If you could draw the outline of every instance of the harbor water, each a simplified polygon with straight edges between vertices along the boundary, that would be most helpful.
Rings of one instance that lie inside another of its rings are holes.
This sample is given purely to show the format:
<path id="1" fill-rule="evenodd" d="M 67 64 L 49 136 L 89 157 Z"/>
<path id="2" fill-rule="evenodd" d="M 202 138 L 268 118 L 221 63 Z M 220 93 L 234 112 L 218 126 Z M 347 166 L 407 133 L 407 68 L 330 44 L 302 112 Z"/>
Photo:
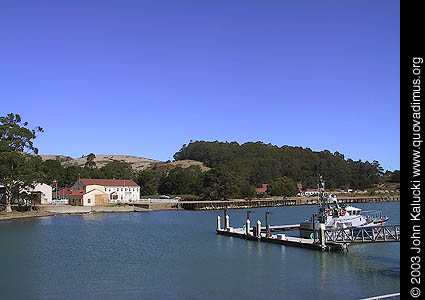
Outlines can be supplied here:
<path id="1" fill-rule="evenodd" d="M 219 235 L 215 233 L 217 215 L 223 216 L 223 211 L 203 211 L 163 211 L 139 213 L 93 214 L 75 216 L 58 216 L 0 222 L 0 256 L 2 260 L 0 271 L 0 281 L 1 299 L 357 299 L 399 292 L 400 288 L 400 243 L 387 243 L 351 245 L 347 254 L 319 251 L 259 242 Z M 264 223 L 264 212 L 270 210 L 269 221 L 270 225 L 296 224 L 317 212 L 317 205 L 308 206 L 264 208 L 252 209 L 251 222 L 259 219 Z M 399 224 L 399 202 L 384 203 L 362 203 L 353 205 L 364 210 L 378 209 L 390 218 L 388 224 Z M 228 210 L 231 227 L 242 227 L 246 218 L 246 209 Z"/>

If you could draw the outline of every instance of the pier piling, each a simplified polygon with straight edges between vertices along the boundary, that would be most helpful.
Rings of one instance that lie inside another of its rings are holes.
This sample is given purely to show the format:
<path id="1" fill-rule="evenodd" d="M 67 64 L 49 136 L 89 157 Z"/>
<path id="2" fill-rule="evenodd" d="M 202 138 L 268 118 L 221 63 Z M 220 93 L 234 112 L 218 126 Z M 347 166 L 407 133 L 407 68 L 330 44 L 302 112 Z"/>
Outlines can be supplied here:
<path id="1" fill-rule="evenodd" d="M 320 243 L 322 247 L 325 247 L 326 243 L 325 236 L 325 224 L 321 223 L 320 226 Z"/>
<path id="2" fill-rule="evenodd" d="M 259 220 L 257 220 L 257 229 L 256 236 L 259 238 L 261 238 L 261 221 Z"/>
<path id="3" fill-rule="evenodd" d="M 251 223 L 249 219 L 247 219 L 246 222 L 246 235 L 250 235 L 250 223 Z"/>
<path id="4" fill-rule="evenodd" d="M 225 217 L 225 229 L 229 228 L 230 226 L 230 218 L 227 214 Z"/>

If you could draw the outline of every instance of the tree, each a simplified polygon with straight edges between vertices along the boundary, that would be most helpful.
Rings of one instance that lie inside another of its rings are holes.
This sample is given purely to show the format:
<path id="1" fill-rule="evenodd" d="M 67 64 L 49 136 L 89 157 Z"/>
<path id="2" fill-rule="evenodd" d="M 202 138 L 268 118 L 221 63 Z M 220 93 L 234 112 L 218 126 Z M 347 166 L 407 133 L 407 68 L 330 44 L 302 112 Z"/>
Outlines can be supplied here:
<path id="1" fill-rule="evenodd" d="M 50 160 L 43 161 L 41 166 L 41 170 L 46 174 L 46 183 L 50 184 L 54 181 L 57 181 L 57 186 L 59 187 L 64 186 L 64 182 L 65 172 L 64 168 L 58 160 L 54 160 L 48 159 Z"/>
<path id="2" fill-rule="evenodd" d="M 153 195 L 158 194 L 159 179 L 159 175 L 155 172 L 147 170 L 143 170 L 138 172 L 136 176 L 135 181 L 140 187 L 141 195 Z"/>
<path id="3" fill-rule="evenodd" d="M 17 200 L 37 182 L 43 177 L 40 171 L 41 158 L 30 154 L 37 154 L 38 150 L 33 143 L 37 133 L 44 131 L 40 126 L 32 130 L 27 128 L 28 122 L 23 122 L 19 114 L 11 113 L 0 118 L 0 183 L 4 185 L 5 191 L 6 212 L 11 212 L 11 204 L 12 200 Z"/>
<path id="4" fill-rule="evenodd" d="M 90 170 L 95 168 L 96 166 L 96 162 L 94 160 L 96 156 L 94 155 L 96 154 L 90 153 L 87 157 L 86 163 L 84 165 L 84 169 L 86 169 Z"/>
<path id="5" fill-rule="evenodd" d="M 239 195 L 238 187 L 237 182 L 237 177 L 232 173 L 223 167 L 217 167 L 208 171 L 204 174 L 203 189 L 205 194 L 203 198 L 212 199 L 225 200 L 231 198 L 235 195 Z"/>
<path id="6" fill-rule="evenodd" d="M 391 178 L 391 182 L 400 183 L 400 170 L 396 170 L 392 172 Z"/>
<path id="7" fill-rule="evenodd" d="M 104 166 L 99 169 L 100 176 L 104 178 L 127 179 L 132 179 L 133 177 L 133 170 L 131 164 L 127 162 L 119 161 L 113 161 L 108 163 Z"/>
<path id="8" fill-rule="evenodd" d="M 265 182 L 269 182 L 283 176 L 290 177 L 293 181 L 302 183 L 306 187 L 316 187 L 318 175 L 322 174 L 326 180 L 328 188 L 367 188 L 377 183 L 381 179 L 383 170 L 378 161 L 368 162 L 354 161 L 337 152 L 332 153 L 328 150 L 317 152 L 307 148 L 287 146 L 280 147 L 260 142 L 248 142 L 240 145 L 236 142 L 219 142 L 191 141 L 188 145 L 184 145 L 174 156 L 175 161 L 189 159 L 200 161 L 211 168 L 223 166 L 238 177 L 242 177 L 252 185 L 257 186 Z"/>
<path id="9" fill-rule="evenodd" d="M 283 195 L 290 196 L 295 196 L 297 193 L 297 188 L 295 182 L 291 179 L 287 177 L 280 177 L 282 178 L 278 178 L 270 183 L 268 187 L 268 193 L 273 196 L 279 196 Z"/>
<path id="10" fill-rule="evenodd" d="M 164 194 L 193 194 L 197 195 L 200 193 L 202 186 L 202 172 L 198 166 L 193 166 L 186 168 L 176 167 L 170 171 L 168 175 L 161 176 L 159 185 L 158 189 L 159 193 Z"/>

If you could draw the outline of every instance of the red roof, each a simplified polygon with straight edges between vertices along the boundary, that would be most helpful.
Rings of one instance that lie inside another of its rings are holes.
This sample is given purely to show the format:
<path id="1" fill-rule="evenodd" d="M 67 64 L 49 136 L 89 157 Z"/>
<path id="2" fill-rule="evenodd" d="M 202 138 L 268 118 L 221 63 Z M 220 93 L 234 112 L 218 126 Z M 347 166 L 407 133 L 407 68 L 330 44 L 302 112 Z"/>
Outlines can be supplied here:
<path id="1" fill-rule="evenodd" d="M 256 192 L 260 193 L 265 192 L 267 191 L 268 185 L 269 184 L 262 184 L 262 187 L 260 188 L 256 188 Z"/>
<path id="2" fill-rule="evenodd" d="M 72 188 L 63 188 L 57 191 L 58 195 L 64 196 L 65 195 L 70 195 L 72 192 Z M 52 193 L 55 194 L 55 192 Z"/>
<path id="3" fill-rule="evenodd" d="M 138 183 L 137 185 L 133 180 L 125 180 L 107 179 L 80 179 L 81 183 L 86 186 L 89 185 L 93 185 L 112 186 L 126 186 L 139 187 Z"/>
<path id="4" fill-rule="evenodd" d="M 302 184 L 301 183 L 297 183 L 297 187 L 300 193 L 302 192 Z"/>
<path id="5" fill-rule="evenodd" d="M 70 195 L 75 196 L 80 196 L 84 195 L 84 191 L 80 189 L 81 190 L 77 190 L 77 191 L 71 193 Z"/>

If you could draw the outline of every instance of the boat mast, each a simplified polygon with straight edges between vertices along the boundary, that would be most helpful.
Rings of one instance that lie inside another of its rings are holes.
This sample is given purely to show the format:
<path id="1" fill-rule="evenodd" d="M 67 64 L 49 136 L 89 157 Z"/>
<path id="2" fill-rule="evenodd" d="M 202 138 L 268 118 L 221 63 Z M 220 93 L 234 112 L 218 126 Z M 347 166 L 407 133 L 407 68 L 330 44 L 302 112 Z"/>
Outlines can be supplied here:
<path id="1" fill-rule="evenodd" d="M 325 183 L 322 176 L 320 174 L 319 177 L 318 189 L 319 197 L 319 213 L 318 218 L 320 223 L 324 223 L 326 219 L 326 215 L 327 213 L 325 199 L 324 195 Z"/>

